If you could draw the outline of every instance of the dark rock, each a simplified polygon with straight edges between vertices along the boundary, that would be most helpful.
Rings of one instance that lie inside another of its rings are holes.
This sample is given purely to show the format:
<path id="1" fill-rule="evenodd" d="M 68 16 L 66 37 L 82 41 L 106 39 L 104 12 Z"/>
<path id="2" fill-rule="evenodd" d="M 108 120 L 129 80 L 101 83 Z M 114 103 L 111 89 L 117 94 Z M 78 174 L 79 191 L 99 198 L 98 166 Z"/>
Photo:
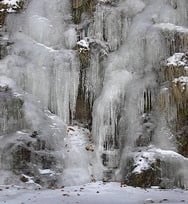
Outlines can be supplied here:
<path id="1" fill-rule="evenodd" d="M 67 194 L 63 194 L 63 196 L 65 196 L 69 197 L 71 195 Z"/>
<path id="2" fill-rule="evenodd" d="M 147 199 L 144 203 L 144 204 L 155 203 L 152 199 Z"/>
<path id="3" fill-rule="evenodd" d="M 90 107 L 90 103 L 89 102 L 86 98 L 84 91 L 82 88 L 84 83 L 86 83 L 82 80 L 84 79 L 83 75 L 85 74 L 83 70 L 82 72 L 81 70 L 80 81 L 78 92 L 77 100 L 76 104 L 76 108 L 75 119 L 81 123 L 85 124 L 89 124 L 92 120 L 92 107 Z"/>
<path id="4" fill-rule="evenodd" d="M 177 139 L 178 148 L 178 152 L 183 155 L 183 156 L 188 157 L 188 125 L 183 126 L 185 125 L 182 126 L 184 127 L 180 128 L 180 129 L 177 133 L 176 139 Z"/>
<path id="5" fill-rule="evenodd" d="M 159 186 L 161 181 L 160 175 L 161 177 L 160 164 L 160 160 L 156 160 L 156 162 L 152 164 L 150 168 L 142 171 L 142 172 L 139 173 L 137 172 L 134 173 L 133 171 L 134 167 L 134 162 L 130 160 L 129 159 L 128 165 L 130 165 L 127 173 L 126 178 L 124 182 L 128 185 L 130 185 L 136 187 L 145 187 L 143 188 L 154 186 Z"/>
<path id="6" fill-rule="evenodd" d="M 168 202 L 170 200 L 166 199 L 163 199 L 158 202 L 161 203 Z"/>
<path id="7" fill-rule="evenodd" d="M 37 131 L 33 131 L 32 135 L 31 136 L 32 138 L 36 138 L 38 134 L 38 132 Z"/>
<path id="8" fill-rule="evenodd" d="M 20 177 L 20 180 L 23 182 L 28 182 L 30 180 L 28 178 L 23 175 Z"/>

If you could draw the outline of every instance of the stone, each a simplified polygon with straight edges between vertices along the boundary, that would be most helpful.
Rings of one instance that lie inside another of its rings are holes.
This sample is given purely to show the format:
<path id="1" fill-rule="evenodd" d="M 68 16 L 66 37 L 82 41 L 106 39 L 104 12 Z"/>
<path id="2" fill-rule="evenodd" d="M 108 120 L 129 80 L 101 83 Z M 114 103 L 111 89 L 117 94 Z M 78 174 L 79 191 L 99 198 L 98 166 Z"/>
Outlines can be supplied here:
<path id="1" fill-rule="evenodd" d="M 26 176 L 22 175 L 20 178 L 21 181 L 24 182 L 28 182 L 29 180 Z"/>

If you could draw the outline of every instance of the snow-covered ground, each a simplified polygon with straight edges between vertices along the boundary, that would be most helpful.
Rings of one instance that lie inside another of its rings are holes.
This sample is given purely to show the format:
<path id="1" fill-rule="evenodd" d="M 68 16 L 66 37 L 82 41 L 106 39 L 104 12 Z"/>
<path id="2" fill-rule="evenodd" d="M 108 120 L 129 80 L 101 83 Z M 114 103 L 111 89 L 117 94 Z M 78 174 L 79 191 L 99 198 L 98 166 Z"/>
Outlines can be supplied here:
<path id="1" fill-rule="evenodd" d="M 166 203 L 175 204 L 188 203 L 188 191 L 178 189 L 170 190 L 163 190 L 155 188 L 150 189 L 146 189 L 136 188 L 124 186 L 121 187 L 120 183 L 107 183 L 97 182 L 95 183 L 91 183 L 84 185 L 80 186 L 76 186 L 66 187 L 60 189 L 54 190 L 36 190 L 22 189 L 18 187 L 14 186 L 9 187 L 5 186 L 0 186 L 0 204 L 34 204 L 32 203 L 39 204 L 43 203 L 46 204 L 72 204 L 76 203 L 85 204 L 137 204 L 160 203 Z"/>

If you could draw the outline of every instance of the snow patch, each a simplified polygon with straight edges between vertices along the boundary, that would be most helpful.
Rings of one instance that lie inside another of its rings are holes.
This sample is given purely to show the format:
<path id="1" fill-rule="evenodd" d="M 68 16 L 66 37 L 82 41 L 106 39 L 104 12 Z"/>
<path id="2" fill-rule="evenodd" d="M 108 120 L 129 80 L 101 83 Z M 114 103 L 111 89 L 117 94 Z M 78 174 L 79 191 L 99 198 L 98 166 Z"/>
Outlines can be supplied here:
<path id="1" fill-rule="evenodd" d="M 42 175 L 49 175 L 47 174 L 53 175 L 56 173 L 50 169 L 39 169 L 39 173 Z"/>
<path id="2" fill-rule="evenodd" d="M 174 55 L 167 59 L 167 66 L 172 66 L 170 65 L 177 66 L 183 66 L 188 65 L 188 63 L 187 65 L 188 61 L 182 57 L 186 56 L 185 55 L 185 53 L 175 53 Z"/>
<path id="3" fill-rule="evenodd" d="M 183 86 L 184 86 L 188 85 L 188 76 L 182 76 L 178 78 L 176 78 L 172 81 L 176 84 L 179 83 Z"/>
<path id="4" fill-rule="evenodd" d="M 156 28 L 159 28 L 165 31 L 177 32 L 184 33 L 188 33 L 188 28 L 180 26 L 175 25 L 171 23 L 161 23 L 154 25 Z"/>
<path id="5" fill-rule="evenodd" d="M 138 174 L 150 168 L 153 163 L 158 159 L 166 160 L 170 158 L 173 158 L 184 161 L 188 161 L 188 159 L 179 154 L 178 153 L 171 150 L 165 150 L 158 148 L 152 147 L 148 149 L 147 150 L 136 153 L 135 154 L 134 159 L 134 163 L 135 167 L 133 171 L 131 172 L 135 173 L 139 173 Z"/>
<path id="6" fill-rule="evenodd" d="M 89 50 L 89 42 L 84 39 L 79 41 L 78 40 L 77 45 L 79 45 L 80 47 L 87 48 L 85 49 Z"/>

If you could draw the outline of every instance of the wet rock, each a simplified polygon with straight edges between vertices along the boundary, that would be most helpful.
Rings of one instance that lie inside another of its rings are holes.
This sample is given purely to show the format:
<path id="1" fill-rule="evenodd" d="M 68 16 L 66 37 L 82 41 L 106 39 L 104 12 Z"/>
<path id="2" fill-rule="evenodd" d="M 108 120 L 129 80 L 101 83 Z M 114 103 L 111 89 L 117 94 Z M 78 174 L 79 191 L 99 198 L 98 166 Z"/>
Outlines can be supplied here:
<path id="1" fill-rule="evenodd" d="M 188 125 L 183 126 L 185 125 L 182 126 L 184 127 L 180 128 L 180 129 L 177 133 L 176 139 L 177 137 L 178 150 L 183 156 L 188 157 Z M 187 120 L 188 122 L 188 119 Z"/>
<path id="2" fill-rule="evenodd" d="M 91 107 L 89 102 L 88 99 L 87 99 L 83 89 L 82 88 L 85 83 L 84 79 L 84 75 L 86 74 L 84 70 L 81 70 L 80 81 L 78 92 L 77 100 L 76 102 L 76 106 L 75 119 L 81 123 L 85 124 L 89 124 L 89 123 L 92 119 L 92 107 Z"/>

